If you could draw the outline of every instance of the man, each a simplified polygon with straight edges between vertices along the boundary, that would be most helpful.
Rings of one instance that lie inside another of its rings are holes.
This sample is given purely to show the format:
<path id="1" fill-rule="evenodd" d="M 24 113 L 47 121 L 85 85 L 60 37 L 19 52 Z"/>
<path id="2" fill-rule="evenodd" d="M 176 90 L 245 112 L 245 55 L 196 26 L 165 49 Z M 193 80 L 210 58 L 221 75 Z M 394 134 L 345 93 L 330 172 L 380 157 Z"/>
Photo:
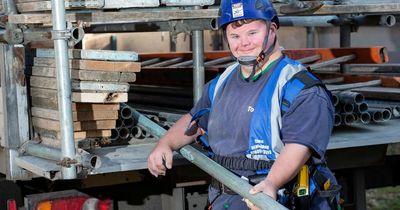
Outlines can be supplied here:
<path id="1" fill-rule="evenodd" d="M 276 34 L 279 27 L 279 20 L 271 3 L 267 0 L 221 0 L 219 27 L 223 30 L 231 52 L 238 62 L 227 68 L 223 74 L 205 85 L 203 96 L 190 112 L 182 117 L 166 134 L 159 142 L 147 159 L 149 171 L 155 176 L 164 175 L 172 165 L 172 152 L 193 141 L 202 135 L 207 134 L 208 143 L 213 153 L 213 159 L 239 176 L 249 178 L 251 183 L 256 182 L 250 193 L 262 192 L 288 207 L 295 205 L 304 209 L 323 209 L 336 208 L 337 193 L 333 194 L 328 197 L 316 197 L 317 191 L 331 189 L 336 184 L 336 180 L 324 164 L 315 164 L 313 160 L 323 163 L 325 152 L 333 126 L 333 109 L 329 95 L 323 85 L 300 64 L 289 59 L 282 54 Z M 251 208 L 257 209 L 250 202 L 244 203 L 241 197 L 228 189 L 215 179 L 209 189 L 209 201 L 212 209 L 247 209 L 247 205 Z M 300 198 L 293 195 L 293 180 L 306 162 L 310 167 L 310 173 L 318 172 L 325 185 L 325 189 L 318 182 L 310 191 L 310 195 Z M 254 181 L 260 174 L 264 175 L 261 181 Z"/>

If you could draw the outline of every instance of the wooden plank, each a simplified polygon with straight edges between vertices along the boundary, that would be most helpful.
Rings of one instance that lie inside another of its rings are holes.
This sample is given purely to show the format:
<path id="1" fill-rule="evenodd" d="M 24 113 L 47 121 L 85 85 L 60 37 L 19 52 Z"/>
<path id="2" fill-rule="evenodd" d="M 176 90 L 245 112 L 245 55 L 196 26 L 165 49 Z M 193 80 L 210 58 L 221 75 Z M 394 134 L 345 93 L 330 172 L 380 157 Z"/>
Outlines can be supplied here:
<path id="1" fill-rule="evenodd" d="M 118 83 L 106 82 L 84 81 L 75 81 L 77 80 L 73 81 L 72 82 L 71 88 L 73 92 L 91 92 L 114 93 L 119 93 L 128 92 L 129 90 L 129 84 L 127 83 Z M 57 82 L 56 78 L 45 77 L 35 76 L 31 76 L 30 79 L 30 83 L 31 87 L 44 88 L 48 89 L 57 90 Z"/>
<path id="2" fill-rule="evenodd" d="M 81 93 L 73 92 L 71 97 L 72 101 L 72 102 L 89 103 L 120 103 L 127 102 L 128 93 Z M 54 104 L 53 105 L 49 107 L 45 106 L 46 108 L 55 109 L 54 106 L 56 106 L 58 101 L 57 96 L 57 92 L 56 90 L 37 88 L 31 88 L 31 96 L 37 100 L 47 101 L 45 100 L 47 100 Z M 44 106 L 40 106 L 38 107 L 42 107 Z"/>
<path id="3" fill-rule="evenodd" d="M 80 2 L 84 2 L 88 3 L 95 2 L 104 2 L 104 0 L 65 0 L 65 2 L 69 2 L 71 3 L 76 2 L 74 3 Z M 42 2 L 47 1 L 49 0 L 17 0 L 14 2 L 18 3 L 22 3 L 37 2 Z"/>
<path id="4" fill-rule="evenodd" d="M 30 86 L 33 87 L 45 88 L 48 89 L 57 90 L 57 80 L 54 78 L 41 77 L 35 76 L 31 76 L 30 79 Z"/>
<path id="5" fill-rule="evenodd" d="M 83 70 L 74 70 L 72 71 L 71 72 L 71 76 L 72 78 L 81 80 L 86 81 L 94 81 L 113 82 L 118 82 L 131 83 L 136 81 L 136 73 L 130 72 L 111 72 Z"/>
<path id="6" fill-rule="evenodd" d="M 98 110 L 98 111 L 102 110 L 106 111 L 107 110 L 111 111 L 112 110 L 119 110 L 121 105 L 117 103 L 113 104 L 112 103 L 108 104 L 104 104 L 86 103 L 72 103 L 72 111 L 93 111 Z M 52 109 L 56 110 L 58 109 L 57 100 L 50 100 L 46 98 L 34 97 L 32 97 L 31 100 L 32 106 L 37 107 Z"/>
<path id="7" fill-rule="evenodd" d="M 397 13 L 400 9 L 400 3 L 378 3 L 372 4 L 370 3 L 360 4 L 351 4 L 333 5 L 325 4 L 320 7 L 316 9 L 311 10 L 292 14 L 290 15 L 328 15 L 349 14 L 358 14 L 377 13 L 381 14 L 388 13 Z M 285 5 L 279 4 L 281 5 L 274 5 L 278 12 L 278 15 L 285 15 L 283 10 L 281 11 L 280 7 Z M 312 0 L 307 2 L 313 2 Z"/>
<path id="8" fill-rule="evenodd" d="M 72 110 L 75 111 L 106 111 L 119 110 L 120 108 L 120 104 L 97 104 L 79 103 L 72 103 Z"/>
<path id="9" fill-rule="evenodd" d="M 136 7 L 156 7 L 160 5 L 159 0 L 104 0 L 104 8 L 107 9 L 125 8 Z"/>
<path id="10" fill-rule="evenodd" d="M 5 132 L 4 127 L 4 123 L 3 106 L 3 102 L 2 100 L 0 103 L 0 146 L 3 146 L 4 148 L 5 144 L 4 134 Z M 3 96 L 2 88 L 0 85 L 0 97 L 3 101 Z"/>
<path id="11" fill-rule="evenodd" d="M 54 48 L 54 41 L 50 40 L 46 41 L 32 41 L 27 44 L 28 47 L 32 49 L 37 48 Z"/>
<path id="12" fill-rule="evenodd" d="M 71 87 L 73 91 L 86 92 L 94 92 L 99 93 L 97 92 L 106 93 L 125 93 L 129 91 L 130 85 L 127 83 L 120 83 L 104 82 L 84 81 L 73 81 Z"/>
<path id="13" fill-rule="evenodd" d="M 76 102 L 87 103 L 120 103 L 127 102 L 128 100 L 128 93 L 74 93 L 72 97 L 72 101 Z"/>
<path id="14" fill-rule="evenodd" d="M 138 62 L 128 62 L 106 61 L 88 60 L 70 59 L 69 62 L 69 67 L 75 69 L 93 70 L 97 71 L 101 71 L 124 72 L 139 72 L 140 70 L 140 63 Z M 35 57 L 34 60 L 34 66 L 55 67 L 56 67 L 56 64 L 54 59 L 50 58 L 43 58 Z"/>
<path id="15" fill-rule="evenodd" d="M 87 49 L 83 50 L 77 49 L 68 49 L 69 58 L 77 59 L 90 60 L 116 61 L 128 61 L 132 62 L 134 61 L 138 61 L 138 53 L 130 51 L 124 51 L 102 50 L 93 50 Z M 36 49 L 36 57 L 39 57 L 54 58 L 55 54 L 54 49 L 46 49 L 42 48 L 40 49 Z"/>
<path id="16" fill-rule="evenodd" d="M 118 110 L 106 111 L 101 110 L 103 111 L 73 111 L 72 113 L 73 117 L 73 121 L 84 121 L 103 120 L 114 120 L 118 119 Z M 43 108 L 37 107 L 32 107 L 31 110 L 32 116 L 39 117 L 47 119 L 55 120 L 59 120 L 59 111 L 57 110 Z"/>
<path id="17" fill-rule="evenodd" d="M 43 11 L 47 11 L 51 10 L 51 1 L 33 1 L 35 2 L 30 1 L 22 2 L 20 0 L 20 2 L 16 4 L 17 8 L 19 12 L 30 12 Z M 104 1 L 98 0 L 83 0 L 79 1 L 73 0 L 74 1 L 68 0 L 63 2 L 65 2 L 65 8 L 68 9 L 90 8 L 93 8 L 98 9 L 103 7 L 104 5 Z"/>
<path id="18" fill-rule="evenodd" d="M 201 6 L 208 5 L 212 5 L 216 2 L 213 0 L 161 0 L 161 4 L 169 6 L 194 6 L 198 5 Z"/>
<path id="19" fill-rule="evenodd" d="M 33 97 L 31 97 L 31 105 L 37 107 L 47 108 L 52 109 L 58 109 L 58 105 L 57 100 L 51 100 L 47 98 Z"/>
<path id="20" fill-rule="evenodd" d="M 75 147 L 78 148 L 87 147 L 87 149 L 93 148 L 95 145 L 93 138 L 100 138 L 100 137 L 88 137 L 86 138 L 80 137 L 74 139 L 75 141 Z M 60 148 L 61 146 L 61 140 L 53 137 L 42 136 L 41 135 L 39 140 L 41 143 L 42 144 L 56 148 Z M 105 137 L 103 138 L 108 138 L 109 137 Z M 78 133 L 82 133 L 84 132 L 80 132 Z M 101 137 L 102 138 L 104 137 Z"/>
<path id="21" fill-rule="evenodd" d="M 41 2 L 36 2 L 18 3 L 16 4 L 17 10 L 20 12 L 26 12 L 39 11 L 43 11 L 51 9 L 51 2 L 47 1 L 39 1 Z"/>
<path id="22" fill-rule="evenodd" d="M 92 8 L 97 9 L 117 9 L 121 8 L 142 7 L 155 7 L 159 6 L 159 0 L 106 0 L 102 1 L 98 0 L 79 0 L 81 1 L 73 0 L 66 0 L 65 3 L 65 8 L 68 9 Z M 34 2 L 30 1 L 22 1 L 16 4 L 19 12 L 30 12 L 43 11 L 47 11 L 51 10 L 51 1 L 38 1 Z"/>
<path id="23" fill-rule="evenodd" d="M 158 8 L 151 11 L 147 10 L 140 11 L 140 9 L 132 11 L 110 12 L 98 12 L 76 13 L 70 13 L 65 16 L 68 22 L 76 22 L 79 20 L 88 24 L 95 23 L 126 23 L 134 21 L 137 22 L 143 22 L 166 21 L 180 19 L 218 18 L 218 8 L 203 9 L 195 10 L 179 10 Z M 368 4 L 346 5 L 324 5 L 318 9 L 310 11 L 310 13 L 295 14 L 298 15 L 324 15 L 345 14 L 358 13 L 362 14 L 373 13 L 378 13 L 380 14 L 387 13 L 391 14 L 400 12 L 400 3 L 387 3 L 383 4 Z M 9 23 L 18 24 L 51 24 L 52 19 L 50 14 L 16 14 L 7 16 Z M 276 5 L 277 12 L 279 12 L 282 5 Z"/>
<path id="24" fill-rule="evenodd" d="M 76 22 L 79 20 L 85 22 L 89 24 L 94 23 L 115 23 L 122 24 L 120 23 L 139 22 L 145 22 L 164 21 L 180 19 L 188 19 L 211 18 L 218 18 L 218 8 L 206 9 L 193 10 L 167 9 L 158 8 L 151 11 L 150 13 L 149 10 L 144 10 L 140 11 L 139 9 L 132 11 L 108 12 L 97 12 L 75 13 L 66 13 L 66 20 L 70 22 Z M 15 15 L 8 15 L 8 23 L 21 24 L 51 24 L 52 19 L 51 14 L 19 14 Z"/>
<path id="25" fill-rule="evenodd" d="M 116 125 L 116 121 L 114 120 L 99 120 L 97 121 L 82 121 L 75 122 L 73 123 L 73 127 L 74 131 L 96 130 L 114 129 Z M 59 121 L 40 118 L 36 117 L 32 117 L 32 123 L 34 127 L 42 128 L 50 130 L 59 131 L 60 131 L 60 123 Z"/>
<path id="26" fill-rule="evenodd" d="M 57 103 L 57 92 L 58 91 L 49 89 L 35 88 L 30 88 L 31 97 L 34 98 L 43 98 L 51 100 L 55 100 Z"/>
<path id="27" fill-rule="evenodd" d="M 111 135 L 111 130 L 90 130 L 86 131 L 74 131 L 74 139 L 94 138 L 97 137 L 110 137 Z M 40 135 L 40 137 L 46 137 L 60 140 L 61 138 L 61 133 L 53 130 L 43 129 L 45 128 L 38 128 L 38 127 L 34 129 L 34 132 Z"/>
<path id="28" fill-rule="evenodd" d="M 61 148 L 61 140 L 53 138 L 54 137 L 40 136 L 37 140 L 38 142 L 39 140 L 41 144 L 55 148 Z M 75 147 L 78 148 L 79 142 L 83 140 L 84 139 L 82 139 L 76 138 L 78 139 L 74 139 Z M 35 129 L 37 129 L 36 127 Z"/>
<path id="29" fill-rule="evenodd" d="M 15 3 L 21 3 L 34 2 L 39 2 L 44 0 L 15 0 Z"/>
<path id="30" fill-rule="evenodd" d="M 136 80 L 136 73 L 130 72 L 117 72 L 97 71 L 87 70 L 71 69 L 71 79 L 86 81 L 119 82 L 135 82 Z M 32 75 L 35 76 L 53 77 L 54 79 L 56 76 L 56 68 L 50 67 L 33 66 L 32 69 Z"/>

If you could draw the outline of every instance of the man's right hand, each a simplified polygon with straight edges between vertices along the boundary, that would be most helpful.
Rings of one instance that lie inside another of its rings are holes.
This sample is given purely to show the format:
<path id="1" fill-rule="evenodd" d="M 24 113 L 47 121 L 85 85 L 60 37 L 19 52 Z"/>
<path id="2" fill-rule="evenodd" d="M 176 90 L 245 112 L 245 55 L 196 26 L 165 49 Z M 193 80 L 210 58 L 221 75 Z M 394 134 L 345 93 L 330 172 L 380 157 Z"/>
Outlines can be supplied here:
<path id="1" fill-rule="evenodd" d="M 200 134 L 196 128 L 195 134 L 185 135 L 185 131 L 187 127 L 191 120 L 191 114 L 185 114 L 173 125 L 159 141 L 158 143 L 150 154 L 147 160 L 148 166 L 150 173 L 157 177 L 160 175 L 165 176 L 167 169 L 171 169 L 172 165 L 173 157 L 173 152 L 184 146 L 194 142 L 195 137 Z"/>
<path id="2" fill-rule="evenodd" d="M 160 141 L 153 150 L 148 157 L 147 161 L 148 165 L 148 169 L 153 176 L 157 177 L 160 175 L 165 176 L 166 172 L 167 169 L 171 169 L 172 165 L 173 157 L 173 152 L 171 148 L 166 144 L 164 142 Z"/>

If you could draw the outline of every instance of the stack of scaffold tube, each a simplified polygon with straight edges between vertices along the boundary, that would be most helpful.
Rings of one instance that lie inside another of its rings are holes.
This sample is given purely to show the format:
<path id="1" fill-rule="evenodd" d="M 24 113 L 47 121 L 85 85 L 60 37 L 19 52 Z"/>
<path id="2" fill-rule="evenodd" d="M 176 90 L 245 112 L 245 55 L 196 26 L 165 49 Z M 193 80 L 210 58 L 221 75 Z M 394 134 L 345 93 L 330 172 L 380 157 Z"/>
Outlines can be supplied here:
<path id="1" fill-rule="evenodd" d="M 137 123 L 133 116 L 133 109 L 128 105 L 124 103 L 121 103 L 121 107 L 119 113 L 119 118 L 116 122 L 116 128 L 111 130 L 111 135 L 110 139 L 111 143 L 122 144 L 127 143 L 132 140 L 139 140 L 146 139 L 146 141 L 153 139 L 156 140 L 146 129 L 137 124 Z M 160 111 L 155 113 L 148 113 L 144 115 L 165 129 L 169 129 L 175 121 L 172 122 L 168 120 L 168 117 L 162 116 Z"/>
<path id="2" fill-rule="evenodd" d="M 332 101 L 335 109 L 334 118 L 334 127 L 345 126 L 351 126 L 359 124 L 380 123 L 387 121 L 393 118 L 400 118 L 400 102 L 390 101 L 365 99 L 363 94 L 349 90 L 342 91 L 332 91 Z M 110 145 L 133 144 L 142 142 L 157 141 L 157 139 L 153 136 L 144 128 L 139 125 L 134 119 L 132 106 L 122 103 L 119 113 L 119 118 L 116 122 L 116 128 L 111 130 Z M 141 109 L 137 109 L 155 123 L 167 130 L 183 115 L 155 109 L 145 108 Z"/>
<path id="3" fill-rule="evenodd" d="M 396 118 L 400 117 L 400 104 L 395 102 L 384 101 L 370 100 L 365 100 L 364 96 L 360 93 L 350 91 L 346 90 L 347 91 L 336 91 L 332 92 L 333 103 L 335 108 L 334 123 L 335 126 L 346 125 L 353 125 L 359 123 L 363 124 L 367 124 L 371 122 L 378 123 L 387 121 L 392 118 Z"/>

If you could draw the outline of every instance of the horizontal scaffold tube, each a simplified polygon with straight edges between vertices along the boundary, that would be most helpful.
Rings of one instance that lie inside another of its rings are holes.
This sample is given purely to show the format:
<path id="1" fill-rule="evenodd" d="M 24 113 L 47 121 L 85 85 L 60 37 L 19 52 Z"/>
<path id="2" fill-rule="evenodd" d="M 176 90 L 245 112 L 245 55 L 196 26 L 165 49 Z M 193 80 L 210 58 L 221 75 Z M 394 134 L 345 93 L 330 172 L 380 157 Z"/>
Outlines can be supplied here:
<path id="1" fill-rule="evenodd" d="M 31 155 L 37 157 L 38 157 L 49 160 L 57 161 L 61 161 L 62 157 L 62 154 L 60 149 L 55 148 L 51 147 L 38 143 L 31 141 L 27 141 L 29 142 L 24 143 L 22 147 L 21 146 L 21 151 L 25 154 Z M 77 165 L 81 165 L 86 168 L 95 169 L 93 168 L 98 168 L 101 166 L 101 162 L 99 157 L 97 155 L 93 155 L 88 153 L 83 150 L 78 149 L 77 153 L 75 158 L 77 162 Z"/>

